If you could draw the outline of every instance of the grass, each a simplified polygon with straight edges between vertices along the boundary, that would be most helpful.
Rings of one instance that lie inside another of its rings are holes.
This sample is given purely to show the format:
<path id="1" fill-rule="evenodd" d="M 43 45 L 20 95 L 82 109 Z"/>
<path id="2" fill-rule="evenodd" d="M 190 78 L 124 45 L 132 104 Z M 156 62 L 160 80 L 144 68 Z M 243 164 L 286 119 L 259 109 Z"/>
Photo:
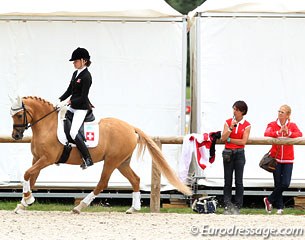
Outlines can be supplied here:
<path id="1" fill-rule="evenodd" d="M 27 210 L 32 211 L 70 211 L 74 208 L 74 204 L 49 203 L 43 203 L 35 202 L 32 206 L 28 207 Z M 93 204 L 93 205 L 84 209 L 83 208 L 83 212 L 124 212 L 131 206 L 114 206 L 108 207 L 102 206 L 98 204 Z M 192 213 L 194 212 L 189 208 L 161 208 L 160 211 L 162 213 L 179 213 L 183 214 Z M 18 203 L 19 205 L 19 201 L 1 201 L 0 204 L 0 210 L 4 210 L 13 211 L 15 208 Z M 141 210 L 139 211 L 142 213 L 150 213 L 150 208 L 146 206 L 142 206 Z"/>
<path id="2" fill-rule="evenodd" d="M 26 209 L 29 211 L 71 211 L 74 206 L 73 204 L 51 203 L 40 203 L 37 201 L 31 206 Z M 93 205 L 83 210 L 83 212 L 125 212 L 130 206 L 116 206 L 106 207 L 99 204 L 93 204 Z M 198 214 L 190 208 L 160 208 L 160 213 L 168 213 L 189 214 Z M 260 209 L 252 208 L 242 208 L 239 214 L 246 215 L 269 215 L 265 211 L 265 209 L 259 208 Z M 0 201 L 0 210 L 4 210 L 13 211 L 18 203 L 20 201 Z M 284 208 L 284 215 L 305 215 L 305 209 L 288 208 Z M 142 206 L 141 213 L 150 213 L 150 208 L 146 206 Z M 215 214 L 223 214 L 223 208 L 218 208 Z"/>
<path id="3" fill-rule="evenodd" d="M 190 99 L 190 87 L 186 87 L 186 99 Z"/>

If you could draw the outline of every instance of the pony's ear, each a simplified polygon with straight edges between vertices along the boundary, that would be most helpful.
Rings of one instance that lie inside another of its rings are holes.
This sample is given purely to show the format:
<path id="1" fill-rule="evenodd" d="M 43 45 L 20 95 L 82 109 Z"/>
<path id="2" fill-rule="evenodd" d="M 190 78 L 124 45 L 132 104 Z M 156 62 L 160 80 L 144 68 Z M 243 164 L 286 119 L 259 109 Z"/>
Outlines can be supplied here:
<path id="1" fill-rule="evenodd" d="M 19 94 L 17 97 L 17 103 L 21 108 L 22 106 L 22 98 Z"/>
<path id="2" fill-rule="evenodd" d="M 9 94 L 8 95 L 8 96 L 12 104 L 17 104 L 22 105 L 22 97 L 18 95 L 13 97 Z"/>
<path id="3" fill-rule="evenodd" d="M 14 103 L 16 98 L 13 98 L 9 93 L 8 96 L 10 100 L 11 104 L 13 104 Z"/>

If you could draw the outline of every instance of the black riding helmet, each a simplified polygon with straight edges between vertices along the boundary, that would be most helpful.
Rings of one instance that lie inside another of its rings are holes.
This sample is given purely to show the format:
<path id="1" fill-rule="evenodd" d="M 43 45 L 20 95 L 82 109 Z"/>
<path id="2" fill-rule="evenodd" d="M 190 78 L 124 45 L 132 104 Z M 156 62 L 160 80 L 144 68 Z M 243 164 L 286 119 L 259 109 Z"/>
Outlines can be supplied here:
<path id="1" fill-rule="evenodd" d="M 78 47 L 77 49 L 73 51 L 71 58 L 69 61 L 72 61 L 82 59 L 90 60 L 90 56 L 88 51 L 84 48 L 82 48 Z"/>

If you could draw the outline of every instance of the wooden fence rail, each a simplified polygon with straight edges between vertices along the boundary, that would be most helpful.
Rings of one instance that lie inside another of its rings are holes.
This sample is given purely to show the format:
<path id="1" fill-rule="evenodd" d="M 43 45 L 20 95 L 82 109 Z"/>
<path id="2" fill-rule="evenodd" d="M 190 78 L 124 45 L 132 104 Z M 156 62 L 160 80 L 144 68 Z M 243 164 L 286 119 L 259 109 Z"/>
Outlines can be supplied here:
<path id="1" fill-rule="evenodd" d="M 305 138 L 273 138 L 261 137 L 257 137 L 255 138 L 249 138 L 247 142 L 247 145 L 270 145 L 274 144 L 285 145 L 305 145 Z M 155 142 L 159 142 L 162 144 L 182 144 L 183 142 L 183 136 L 175 136 L 165 137 L 153 136 L 152 138 Z M 0 143 L 30 143 L 31 141 L 31 137 L 29 136 L 24 137 L 22 140 L 15 140 L 8 136 L 0 136 Z M 223 144 L 223 142 L 219 140 L 218 139 L 217 144 Z"/>
<path id="2" fill-rule="evenodd" d="M 152 163 L 152 173 L 151 188 L 150 211 L 153 212 L 160 212 L 160 192 L 161 174 L 154 163 Z M 272 138 L 263 137 L 259 138 L 249 138 L 246 145 L 270 145 L 274 144 L 281 145 L 305 145 L 305 138 Z M 183 136 L 172 136 L 168 137 L 152 136 L 152 139 L 156 142 L 158 146 L 162 149 L 162 144 L 183 144 Z M 25 137 L 21 140 L 17 141 L 8 136 L 0 136 L 0 143 L 31 143 L 31 137 Z M 221 140 L 217 140 L 216 144 L 225 144 Z"/>
<path id="3" fill-rule="evenodd" d="M 247 145 L 270 145 L 274 144 L 285 145 L 305 145 L 305 138 L 274 138 L 260 137 L 256 137 L 254 138 L 249 138 L 247 142 Z M 156 136 L 152 136 L 152 138 L 155 142 L 159 142 L 162 144 L 182 144 L 183 142 L 183 136 L 174 136 L 164 137 Z M 0 136 L 0 143 L 30 143 L 31 141 L 31 137 L 29 136 L 24 137 L 22 140 L 15 140 L 13 139 L 9 136 Z M 217 144 L 223 144 L 223 142 L 219 140 L 218 139 Z"/>
<path id="4" fill-rule="evenodd" d="M 305 138 L 278 138 L 260 137 L 256 137 L 254 138 L 249 138 L 247 142 L 247 145 L 270 145 L 274 144 L 283 145 L 305 145 Z M 160 141 L 162 145 L 163 144 L 182 144 L 183 142 L 183 136 L 174 136 L 170 137 L 152 137 L 152 138 L 155 142 Z M 219 144 L 223 144 L 225 143 L 220 140 L 219 140 L 215 143 Z"/>
<path id="5" fill-rule="evenodd" d="M 0 136 L 0 143 L 30 143 L 31 141 L 31 137 L 25 137 L 21 140 L 14 140 L 12 137 L 8 136 Z"/>

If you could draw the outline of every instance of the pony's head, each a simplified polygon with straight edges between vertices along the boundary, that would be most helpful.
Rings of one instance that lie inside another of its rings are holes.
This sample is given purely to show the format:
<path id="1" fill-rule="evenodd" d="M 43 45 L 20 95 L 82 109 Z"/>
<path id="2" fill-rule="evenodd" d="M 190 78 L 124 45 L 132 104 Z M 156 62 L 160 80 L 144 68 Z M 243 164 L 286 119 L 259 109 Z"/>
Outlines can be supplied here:
<path id="1" fill-rule="evenodd" d="M 44 119 L 51 114 L 57 111 L 51 103 L 39 97 L 31 96 L 21 98 L 19 95 L 18 97 L 13 99 L 10 97 L 12 104 L 10 111 L 10 113 L 13 119 L 13 129 L 12 136 L 15 140 L 19 140 L 23 138 L 24 131 L 32 127 L 43 119 Z M 47 118 L 51 121 L 55 118 Z M 34 131 L 33 134 L 34 136 Z"/>
<path id="2" fill-rule="evenodd" d="M 26 129 L 28 128 L 28 124 L 26 110 L 22 101 L 22 98 L 19 96 L 14 99 L 10 98 L 12 104 L 11 106 L 10 113 L 13 119 L 13 127 L 12 138 L 16 140 L 19 140 L 23 138 L 23 134 Z"/>

